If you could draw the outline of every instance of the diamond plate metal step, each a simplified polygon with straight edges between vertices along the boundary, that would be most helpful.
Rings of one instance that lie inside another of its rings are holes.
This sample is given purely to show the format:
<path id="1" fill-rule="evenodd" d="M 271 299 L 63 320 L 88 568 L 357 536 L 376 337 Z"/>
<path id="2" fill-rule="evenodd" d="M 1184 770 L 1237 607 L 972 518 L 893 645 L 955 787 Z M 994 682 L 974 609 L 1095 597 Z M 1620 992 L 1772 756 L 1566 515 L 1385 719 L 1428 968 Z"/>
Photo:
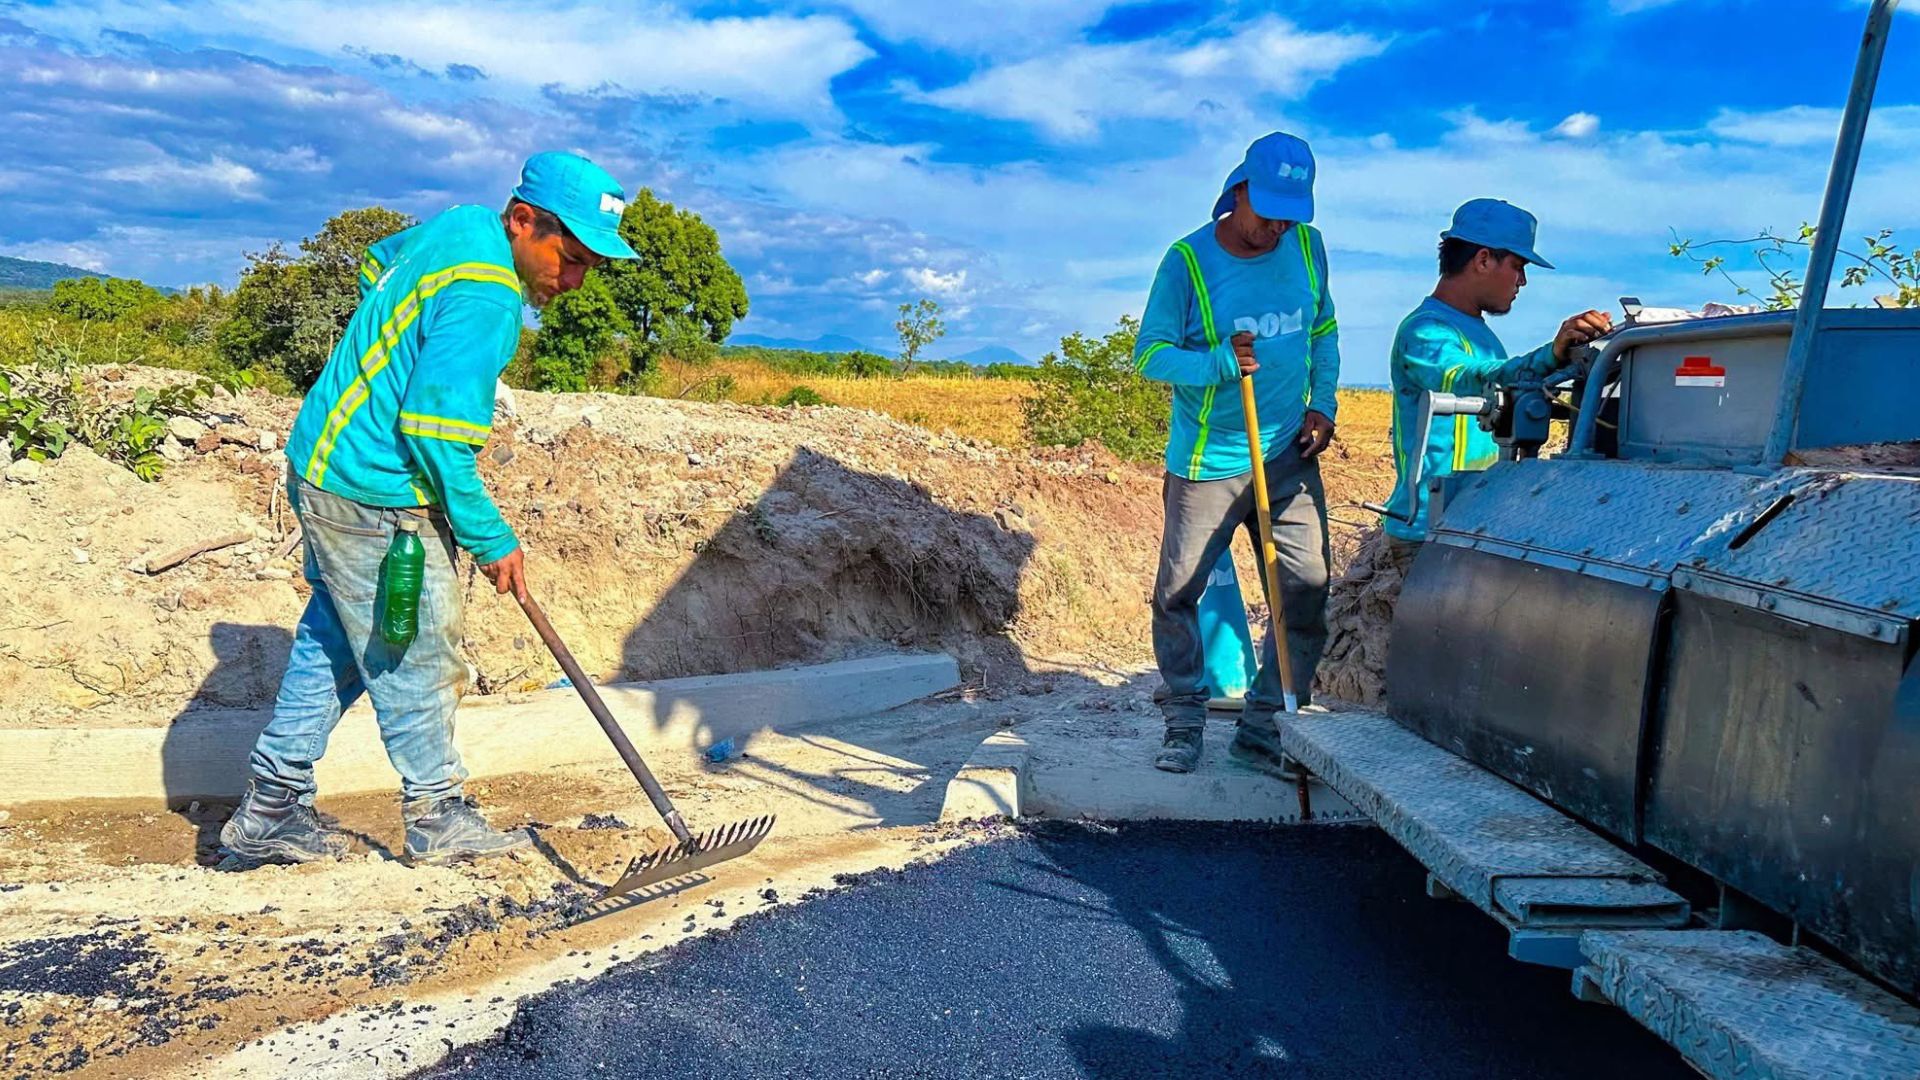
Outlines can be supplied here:
<path id="1" fill-rule="evenodd" d="M 1677 928 L 1686 926 L 1691 911 L 1685 899 L 1665 887 L 1659 873 L 1565 815 L 1504 780 L 1410 732 L 1380 713 L 1344 710 L 1336 713 L 1283 715 L 1279 722 L 1285 750 L 1392 836 L 1425 865 L 1438 884 L 1478 907 L 1509 929 L 1509 954 L 1519 960 L 1571 968 L 1579 965 L 1579 934 L 1589 928 Z"/>
<path id="2" fill-rule="evenodd" d="M 1587 931 L 1580 940 L 1587 961 L 1574 972 L 1573 989 L 1582 999 L 1611 1001 L 1681 1052 L 1694 1067 L 1715 1080 L 1873 1080 L 1920 1077 L 1920 1011 L 1810 950 L 1786 946 L 1751 931 Z"/>

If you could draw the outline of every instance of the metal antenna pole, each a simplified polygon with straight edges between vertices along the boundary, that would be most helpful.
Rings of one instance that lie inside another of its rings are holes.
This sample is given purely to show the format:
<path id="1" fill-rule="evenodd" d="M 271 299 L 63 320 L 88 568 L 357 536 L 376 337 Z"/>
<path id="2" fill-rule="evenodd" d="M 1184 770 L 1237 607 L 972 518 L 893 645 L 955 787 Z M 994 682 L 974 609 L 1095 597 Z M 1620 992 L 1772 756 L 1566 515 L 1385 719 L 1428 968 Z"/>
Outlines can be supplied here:
<path id="1" fill-rule="evenodd" d="M 1807 368 L 1814 347 L 1865 134 L 1866 125 L 1897 0 L 1874 0 L 1866 25 L 1825 192 L 1783 373 L 1775 419 L 1759 464 L 1772 465 L 1784 463 L 1796 429 Z"/>

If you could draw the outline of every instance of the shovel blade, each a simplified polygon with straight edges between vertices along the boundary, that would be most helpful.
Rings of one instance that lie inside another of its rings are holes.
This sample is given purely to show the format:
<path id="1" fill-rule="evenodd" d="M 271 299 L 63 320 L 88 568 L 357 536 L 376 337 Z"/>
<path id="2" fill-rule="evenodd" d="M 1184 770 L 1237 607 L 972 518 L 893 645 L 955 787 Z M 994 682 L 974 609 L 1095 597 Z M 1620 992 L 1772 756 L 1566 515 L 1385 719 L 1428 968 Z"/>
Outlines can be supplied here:
<path id="1" fill-rule="evenodd" d="M 668 880 L 684 876 L 710 866 L 742 856 L 753 849 L 773 831 L 776 816 L 767 815 L 721 826 L 696 835 L 689 841 L 674 843 L 634 858 L 619 879 L 602 894 L 601 901 Z"/>

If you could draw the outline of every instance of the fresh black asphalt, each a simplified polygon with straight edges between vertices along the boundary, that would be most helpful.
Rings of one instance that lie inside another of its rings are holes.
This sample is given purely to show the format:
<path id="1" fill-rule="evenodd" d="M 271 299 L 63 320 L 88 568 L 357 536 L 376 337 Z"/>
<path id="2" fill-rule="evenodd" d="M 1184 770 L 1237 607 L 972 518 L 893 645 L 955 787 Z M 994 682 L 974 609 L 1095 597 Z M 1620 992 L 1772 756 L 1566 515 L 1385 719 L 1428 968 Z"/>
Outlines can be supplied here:
<path id="1" fill-rule="evenodd" d="M 1133 824 L 1118 827 L 1044 824 L 920 867 L 863 876 L 854 886 L 745 919 L 732 928 L 526 1000 L 499 1038 L 455 1053 L 420 1077 L 1154 1077 L 1244 1075 L 1361 1078 L 1693 1077 L 1676 1054 L 1614 1009 L 1575 1001 L 1566 972 L 1506 960 L 1503 933 L 1475 908 L 1424 897 L 1422 868 L 1383 834 L 1362 826 L 1282 827 Z"/>

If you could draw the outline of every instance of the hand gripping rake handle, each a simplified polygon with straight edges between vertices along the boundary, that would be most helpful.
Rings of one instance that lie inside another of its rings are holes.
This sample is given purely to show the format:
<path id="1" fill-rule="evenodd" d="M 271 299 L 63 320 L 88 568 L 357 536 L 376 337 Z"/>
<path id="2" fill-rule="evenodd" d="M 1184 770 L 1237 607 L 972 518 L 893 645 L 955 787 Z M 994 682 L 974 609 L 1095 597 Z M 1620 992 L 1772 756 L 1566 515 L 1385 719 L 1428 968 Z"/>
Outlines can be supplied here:
<path id="1" fill-rule="evenodd" d="M 1239 380 L 1251 458 L 1253 486 L 1257 511 L 1264 582 L 1270 606 L 1272 634 L 1275 644 L 1285 712 L 1297 712 L 1298 706 L 1288 644 L 1276 546 L 1273 538 L 1270 497 L 1266 478 L 1253 379 L 1250 375 L 1243 375 Z"/>
<path id="2" fill-rule="evenodd" d="M 676 839 L 687 844 L 694 843 L 690 831 L 647 765 L 612 716 L 592 683 L 554 630 L 540 606 L 528 595 L 518 601 L 537 632 L 645 792 L 654 807 Z"/>

